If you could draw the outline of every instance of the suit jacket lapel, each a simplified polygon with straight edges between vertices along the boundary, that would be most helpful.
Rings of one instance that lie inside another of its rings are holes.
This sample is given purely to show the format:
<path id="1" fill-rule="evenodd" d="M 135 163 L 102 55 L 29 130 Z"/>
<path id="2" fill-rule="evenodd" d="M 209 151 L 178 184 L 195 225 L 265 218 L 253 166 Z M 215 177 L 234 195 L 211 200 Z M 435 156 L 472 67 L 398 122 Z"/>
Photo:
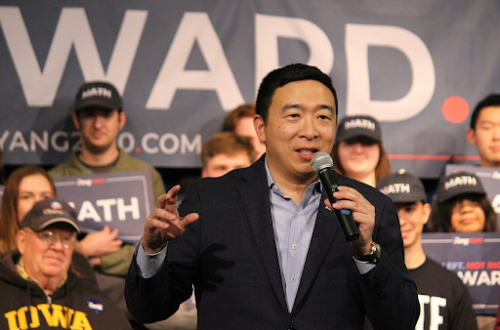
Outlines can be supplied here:
<path id="1" fill-rule="evenodd" d="M 300 303 L 313 283 L 316 276 L 327 254 L 330 249 L 336 235 L 338 235 L 340 226 L 334 213 L 326 209 L 323 202 L 327 197 L 323 191 L 313 233 L 310 244 L 299 287 L 292 311 L 292 315 L 294 313 L 296 308 Z"/>
<path id="2" fill-rule="evenodd" d="M 264 165 L 265 157 L 263 157 L 242 174 L 244 182 L 239 185 L 239 190 L 242 197 L 244 207 L 257 247 L 258 252 L 260 256 L 270 282 L 275 293 L 283 308 L 287 310 L 284 290 L 282 285 L 280 268 L 278 260 L 270 209 L 269 192 L 267 177 Z"/>

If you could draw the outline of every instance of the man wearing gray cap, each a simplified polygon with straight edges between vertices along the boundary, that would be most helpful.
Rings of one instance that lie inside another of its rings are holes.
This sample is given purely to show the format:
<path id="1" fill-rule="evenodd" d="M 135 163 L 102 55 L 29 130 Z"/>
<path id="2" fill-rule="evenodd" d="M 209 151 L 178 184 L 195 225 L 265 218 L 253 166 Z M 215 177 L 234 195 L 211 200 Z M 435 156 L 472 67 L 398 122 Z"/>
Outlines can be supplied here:
<path id="1" fill-rule="evenodd" d="M 421 313 L 415 329 L 419 330 L 440 329 L 438 330 L 453 329 L 473 330 L 478 328 L 473 309 L 471 299 L 465 286 L 456 274 L 449 271 L 425 255 L 422 245 L 422 236 L 423 228 L 429 218 L 431 207 L 426 201 L 425 189 L 420 179 L 414 175 L 401 170 L 381 178 L 377 183 L 377 189 L 391 198 L 395 204 L 399 217 L 405 254 L 405 263 L 411 276 L 416 281 Z"/>
<path id="2" fill-rule="evenodd" d="M 74 211 L 67 203 L 60 200 L 52 199 L 38 202 L 26 215 L 21 223 L 17 236 L 18 251 L 12 251 L 2 255 L 0 262 L 0 291 L 4 297 L 0 301 L 0 314 L 4 315 L 0 320 L 0 329 L 54 328 L 75 329 L 132 329 L 123 313 L 119 312 L 118 306 L 108 298 L 92 283 L 76 276 L 70 269 L 71 260 L 77 233 L 79 233 Z"/>

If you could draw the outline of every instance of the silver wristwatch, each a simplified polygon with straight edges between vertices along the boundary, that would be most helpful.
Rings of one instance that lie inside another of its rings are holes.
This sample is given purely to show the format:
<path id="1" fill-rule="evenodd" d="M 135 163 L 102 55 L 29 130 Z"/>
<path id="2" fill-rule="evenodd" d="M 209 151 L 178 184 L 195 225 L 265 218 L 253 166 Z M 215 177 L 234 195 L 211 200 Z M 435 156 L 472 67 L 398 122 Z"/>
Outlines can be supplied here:
<path id="1" fill-rule="evenodd" d="M 379 244 L 375 242 L 372 242 L 371 248 L 371 252 L 368 254 L 364 254 L 366 255 L 359 256 L 355 253 L 353 253 L 354 258 L 360 261 L 368 262 L 369 263 L 376 264 L 380 258 L 381 252 L 381 248 Z"/>

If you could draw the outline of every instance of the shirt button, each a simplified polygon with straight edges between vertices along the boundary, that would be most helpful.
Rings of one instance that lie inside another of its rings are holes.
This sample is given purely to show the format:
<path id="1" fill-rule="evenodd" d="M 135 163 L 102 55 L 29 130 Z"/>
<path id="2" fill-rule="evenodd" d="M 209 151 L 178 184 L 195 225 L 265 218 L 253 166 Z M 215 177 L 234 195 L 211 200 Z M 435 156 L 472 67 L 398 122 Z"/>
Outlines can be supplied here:
<path id="1" fill-rule="evenodd" d="M 295 282 L 296 281 L 296 277 L 292 276 L 291 279 L 292 282 Z"/>
<path id="2" fill-rule="evenodd" d="M 296 250 L 297 248 L 297 244 L 293 244 L 292 246 L 293 250 Z"/>
<path id="3" fill-rule="evenodd" d="M 295 212 L 295 217 L 297 218 L 299 216 L 299 212 Z"/>
<path id="4" fill-rule="evenodd" d="M 274 184 L 273 189 L 274 191 L 278 191 L 279 188 L 275 185 Z"/>

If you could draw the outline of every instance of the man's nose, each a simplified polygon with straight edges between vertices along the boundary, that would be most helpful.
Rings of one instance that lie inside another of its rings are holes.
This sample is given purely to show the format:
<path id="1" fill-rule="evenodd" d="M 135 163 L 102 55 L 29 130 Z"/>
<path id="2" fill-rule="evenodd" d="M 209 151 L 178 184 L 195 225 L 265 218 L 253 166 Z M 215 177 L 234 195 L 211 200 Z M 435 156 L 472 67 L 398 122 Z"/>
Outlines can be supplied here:
<path id="1" fill-rule="evenodd" d="M 318 136 L 318 132 L 314 120 L 311 116 L 305 116 L 302 123 L 301 132 L 301 136 L 302 136 L 310 140 L 315 138 Z"/>
<path id="2" fill-rule="evenodd" d="M 495 125 L 493 132 L 493 139 L 498 140 L 500 140 L 500 124 L 496 124 L 498 125 Z"/>
<path id="3" fill-rule="evenodd" d="M 93 119 L 93 126 L 98 127 L 102 126 L 104 124 L 105 120 L 104 116 L 98 115 L 96 115 Z"/>
<path id="4" fill-rule="evenodd" d="M 61 251 L 65 249 L 63 241 L 61 237 L 62 236 L 56 235 L 54 237 L 54 242 L 51 244 L 50 245 L 51 248 L 55 250 Z"/>

